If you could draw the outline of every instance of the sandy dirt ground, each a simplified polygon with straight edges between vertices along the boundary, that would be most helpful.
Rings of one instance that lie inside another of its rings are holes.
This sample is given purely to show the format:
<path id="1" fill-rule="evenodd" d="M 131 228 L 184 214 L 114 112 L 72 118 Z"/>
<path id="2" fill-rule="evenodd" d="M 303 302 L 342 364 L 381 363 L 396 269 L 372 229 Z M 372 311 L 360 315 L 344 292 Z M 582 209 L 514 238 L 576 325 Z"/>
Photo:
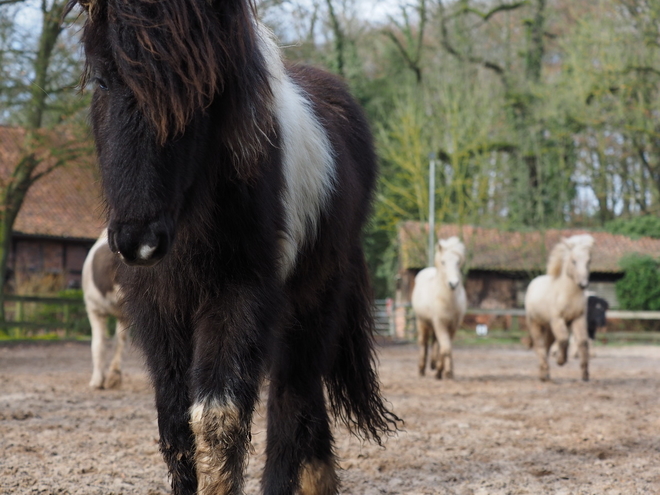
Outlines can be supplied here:
<path id="1" fill-rule="evenodd" d="M 537 362 L 533 353 L 520 347 L 465 347 L 455 351 L 456 380 L 440 382 L 429 376 L 421 378 L 416 375 L 416 348 L 412 345 L 390 345 L 379 348 L 383 390 L 397 413 L 406 420 L 405 431 L 387 441 L 385 448 L 362 443 L 337 428 L 336 441 L 343 484 L 342 493 L 361 495 L 396 494 L 660 494 L 660 347 L 597 347 L 592 364 L 592 382 L 580 382 L 578 364 L 573 360 L 564 367 L 551 366 L 552 383 L 537 382 Z M 156 416 L 151 388 L 138 353 L 131 349 L 125 360 L 124 386 L 118 391 L 92 391 L 87 386 L 91 370 L 89 345 L 75 343 L 0 346 L 0 494 L 134 494 L 157 495 L 168 493 L 165 467 L 158 452 Z M 258 494 L 265 434 L 263 409 L 258 410 L 253 431 L 254 450 L 247 473 L 246 494 Z"/>

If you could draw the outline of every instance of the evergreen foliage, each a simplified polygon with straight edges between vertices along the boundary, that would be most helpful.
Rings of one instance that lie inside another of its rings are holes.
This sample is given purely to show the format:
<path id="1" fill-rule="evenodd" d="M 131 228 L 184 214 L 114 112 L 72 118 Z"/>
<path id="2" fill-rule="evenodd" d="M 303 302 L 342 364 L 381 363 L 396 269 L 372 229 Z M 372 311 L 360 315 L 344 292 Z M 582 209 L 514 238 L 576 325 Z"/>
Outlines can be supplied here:
<path id="1" fill-rule="evenodd" d="M 632 238 L 649 237 L 656 239 L 660 239 L 660 217 L 653 215 L 645 215 L 641 216 L 628 218 L 619 218 L 608 222 L 605 226 L 605 230 L 611 233 L 624 235 Z"/>
<path id="2" fill-rule="evenodd" d="M 620 263 L 621 268 L 625 271 L 625 276 L 616 283 L 616 290 L 617 296 L 621 309 L 628 310 L 644 310 L 655 311 L 660 310 L 660 262 L 647 255 L 633 254 L 623 258 Z"/>

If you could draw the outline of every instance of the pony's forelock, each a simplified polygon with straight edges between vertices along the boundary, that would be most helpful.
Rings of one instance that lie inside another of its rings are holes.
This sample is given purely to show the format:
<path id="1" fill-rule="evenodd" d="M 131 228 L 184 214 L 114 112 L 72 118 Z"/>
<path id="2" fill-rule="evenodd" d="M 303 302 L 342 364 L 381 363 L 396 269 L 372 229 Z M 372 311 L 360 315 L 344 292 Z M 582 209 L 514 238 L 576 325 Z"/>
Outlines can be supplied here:
<path id="1" fill-rule="evenodd" d="M 78 3 L 87 13 L 83 41 L 87 47 L 91 38 L 98 43 L 98 27 L 106 24 L 110 28 L 104 31 L 107 39 L 99 41 L 112 48 L 112 57 L 121 78 L 134 95 L 140 109 L 151 124 L 159 143 L 183 133 L 195 112 L 209 106 L 217 95 L 230 86 L 236 93 L 231 99 L 229 111 L 244 106 L 247 99 L 264 106 L 269 100 L 267 75 L 259 63 L 254 63 L 258 58 L 255 28 L 256 24 L 256 7 L 253 0 L 240 0 L 217 2 L 210 0 L 68 0 L 67 13 Z M 236 133 L 246 135 L 254 134 L 254 127 L 264 135 L 263 127 L 268 127 L 261 109 L 253 109 L 254 123 L 247 129 L 236 128 Z M 81 79 L 81 87 L 87 83 L 91 75 L 91 68 L 88 63 Z M 256 92 L 260 92 L 260 97 L 254 98 Z"/>
<path id="2" fill-rule="evenodd" d="M 555 245 L 550 254 L 548 261 L 546 273 L 555 278 L 561 275 L 564 262 L 568 257 L 571 251 L 575 249 L 584 249 L 591 250 L 594 244 L 594 238 L 588 234 L 579 234 L 567 238 L 563 238 L 559 243 Z"/>
<path id="3" fill-rule="evenodd" d="M 466 250 L 465 246 L 457 236 L 453 236 L 447 239 L 440 239 L 438 242 L 438 246 L 440 250 L 447 251 L 452 251 L 459 255 L 462 261 L 465 259 Z"/>

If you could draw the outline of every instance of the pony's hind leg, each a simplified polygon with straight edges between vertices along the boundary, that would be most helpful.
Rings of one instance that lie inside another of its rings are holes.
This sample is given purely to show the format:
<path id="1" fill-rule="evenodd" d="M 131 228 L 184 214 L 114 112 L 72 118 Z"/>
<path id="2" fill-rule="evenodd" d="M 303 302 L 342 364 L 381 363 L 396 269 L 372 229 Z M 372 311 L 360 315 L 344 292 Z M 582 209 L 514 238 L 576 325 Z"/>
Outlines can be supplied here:
<path id="1" fill-rule="evenodd" d="M 127 329 L 126 324 L 122 319 L 118 319 L 116 324 L 115 337 L 116 342 L 114 355 L 109 367 L 107 376 L 104 381 L 104 388 L 108 389 L 119 388 L 122 382 L 121 363 L 122 355 L 126 340 Z"/>

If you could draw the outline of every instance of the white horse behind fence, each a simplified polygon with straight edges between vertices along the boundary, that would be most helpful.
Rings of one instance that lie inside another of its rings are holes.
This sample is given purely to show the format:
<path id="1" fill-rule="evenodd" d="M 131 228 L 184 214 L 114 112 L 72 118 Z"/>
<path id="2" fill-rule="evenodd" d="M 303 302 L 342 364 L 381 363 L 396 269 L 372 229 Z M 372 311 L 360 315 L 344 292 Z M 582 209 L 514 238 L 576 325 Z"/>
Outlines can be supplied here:
<path id="1" fill-rule="evenodd" d="M 436 368 L 436 378 L 453 378 L 452 340 L 464 317 L 467 307 L 467 297 L 462 283 L 461 268 L 465 260 L 465 245 L 456 237 L 438 241 L 435 254 L 435 266 L 426 268 L 417 274 L 412 295 L 412 306 L 416 316 L 418 340 L 420 347 L 419 374 L 424 375 L 426 366 L 428 345 L 432 344 L 431 368 Z"/>
<path id="2" fill-rule="evenodd" d="M 123 319 L 118 305 L 120 294 L 119 288 L 115 281 L 116 273 L 119 261 L 116 255 L 111 252 L 107 242 L 107 234 L 105 230 L 89 252 L 84 263 L 82 273 L 82 284 L 86 309 L 92 330 L 92 353 L 93 371 L 90 386 L 97 389 L 106 388 L 118 388 L 121 384 L 121 357 L 126 338 L 126 324 Z M 117 320 L 115 335 L 116 343 L 114 355 L 110 363 L 107 376 L 104 372 L 107 323 L 109 316 L 114 316 Z"/>
<path id="3" fill-rule="evenodd" d="M 540 361 L 540 379 L 544 381 L 549 380 L 548 354 L 553 342 L 557 340 L 557 364 L 562 365 L 566 362 L 570 330 L 576 341 L 579 355 L 583 381 L 589 380 L 588 361 L 589 356 L 587 328 L 585 291 L 589 282 L 589 268 L 594 238 L 586 233 L 562 239 L 553 249 L 548 260 L 547 274 L 534 278 L 528 287 L 525 299 L 526 318 L 532 342 Z"/>

